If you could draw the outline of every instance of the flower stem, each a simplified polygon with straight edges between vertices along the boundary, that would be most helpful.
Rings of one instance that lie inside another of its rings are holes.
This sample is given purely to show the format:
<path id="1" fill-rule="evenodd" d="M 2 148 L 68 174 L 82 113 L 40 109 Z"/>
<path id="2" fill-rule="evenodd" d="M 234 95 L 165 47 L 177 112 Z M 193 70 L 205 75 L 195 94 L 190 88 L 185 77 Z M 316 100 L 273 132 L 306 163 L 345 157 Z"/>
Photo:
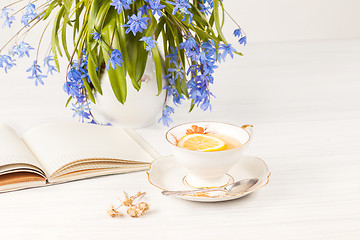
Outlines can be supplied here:
<path id="1" fill-rule="evenodd" d="M 224 11 L 231 20 L 237 25 L 240 30 L 241 28 L 241 30 L 245 36 L 246 34 L 242 28 L 240 26 L 231 16 L 224 8 Z"/>

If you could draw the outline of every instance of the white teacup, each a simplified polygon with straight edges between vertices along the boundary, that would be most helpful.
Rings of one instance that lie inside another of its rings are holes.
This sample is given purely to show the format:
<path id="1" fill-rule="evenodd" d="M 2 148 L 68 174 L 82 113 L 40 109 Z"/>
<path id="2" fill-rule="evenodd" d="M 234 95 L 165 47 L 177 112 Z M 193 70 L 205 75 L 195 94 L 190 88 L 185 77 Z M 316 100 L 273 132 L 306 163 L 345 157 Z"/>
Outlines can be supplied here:
<path id="1" fill-rule="evenodd" d="M 217 187 L 226 185 L 233 181 L 232 177 L 226 174 L 241 158 L 245 149 L 251 141 L 253 135 L 251 125 L 244 125 L 241 127 L 230 124 L 218 122 L 193 122 L 191 123 L 181 124 L 170 129 L 166 134 L 167 141 L 171 144 L 173 153 L 178 162 L 184 167 L 188 169 L 189 173 L 184 179 L 185 183 L 193 187 L 199 188 L 204 187 Z M 206 133 L 218 134 L 230 137 L 241 143 L 241 145 L 232 149 L 217 151 L 203 152 L 190 150 L 177 146 L 179 140 L 186 135 L 188 129 L 192 129 L 193 125 L 206 129 Z"/>

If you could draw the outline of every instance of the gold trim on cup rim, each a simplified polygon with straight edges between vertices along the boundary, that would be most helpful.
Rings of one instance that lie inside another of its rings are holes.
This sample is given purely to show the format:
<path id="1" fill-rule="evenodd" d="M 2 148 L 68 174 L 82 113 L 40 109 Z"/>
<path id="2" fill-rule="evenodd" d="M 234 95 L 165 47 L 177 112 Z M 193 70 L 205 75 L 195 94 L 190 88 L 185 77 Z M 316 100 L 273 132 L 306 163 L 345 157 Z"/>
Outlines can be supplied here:
<path id="1" fill-rule="evenodd" d="M 165 133 L 165 137 L 168 142 L 169 143 L 174 146 L 183 150 L 188 151 L 194 152 L 195 151 L 183 148 L 182 148 L 174 144 L 169 140 L 168 135 L 170 131 L 177 127 L 183 126 L 184 125 L 202 123 L 215 123 L 228 125 L 236 127 L 241 129 L 245 131 L 248 135 L 248 140 L 240 146 L 230 149 L 226 149 L 221 151 L 230 151 L 235 150 L 245 145 L 250 142 L 251 138 L 250 132 L 246 131 L 246 128 L 251 127 L 253 127 L 253 125 L 242 125 L 241 127 L 237 125 L 228 123 L 213 121 L 197 121 L 195 122 L 190 122 L 177 125 L 171 128 Z M 213 152 L 200 152 L 203 153 L 209 153 L 211 154 Z"/>

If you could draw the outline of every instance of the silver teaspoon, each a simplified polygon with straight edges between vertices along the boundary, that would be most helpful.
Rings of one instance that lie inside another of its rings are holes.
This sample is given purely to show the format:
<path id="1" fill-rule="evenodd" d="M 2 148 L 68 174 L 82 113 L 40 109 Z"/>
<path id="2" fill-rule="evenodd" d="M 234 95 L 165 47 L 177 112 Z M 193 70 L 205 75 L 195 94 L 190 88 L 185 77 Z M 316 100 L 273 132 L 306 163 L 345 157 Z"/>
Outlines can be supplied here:
<path id="1" fill-rule="evenodd" d="M 216 191 L 223 191 L 231 195 L 236 195 L 244 192 L 256 184 L 259 180 L 258 178 L 254 178 L 252 179 L 246 179 L 238 181 L 224 187 L 214 188 L 204 188 L 195 190 L 175 191 L 163 191 L 162 194 L 166 196 L 177 196 L 193 194 L 198 193 L 204 193 Z"/>

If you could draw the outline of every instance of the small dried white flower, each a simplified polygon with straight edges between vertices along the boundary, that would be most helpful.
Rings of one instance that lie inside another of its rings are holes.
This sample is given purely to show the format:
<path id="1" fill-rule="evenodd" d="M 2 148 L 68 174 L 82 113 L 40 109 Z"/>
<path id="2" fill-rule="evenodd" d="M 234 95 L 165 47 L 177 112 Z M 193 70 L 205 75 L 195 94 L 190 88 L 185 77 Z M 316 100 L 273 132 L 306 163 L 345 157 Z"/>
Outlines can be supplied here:
<path id="1" fill-rule="evenodd" d="M 138 205 L 138 209 L 139 209 L 144 212 L 146 212 L 149 208 L 149 204 L 145 202 L 140 202 Z"/>
<path id="2" fill-rule="evenodd" d="M 107 208 L 107 212 L 109 216 L 113 217 L 118 216 L 122 216 L 123 214 L 119 211 L 112 205 L 108 210 Z"/>
<path id="3" fill-rule="evenodd" d="M 134 217 L 139 217 L 141 214 L 138 209 L 134 206 L 129 208 L 128 208 L 127 212 L 129 216 Z"/>
<path id="4" fill-rule="evenodd" d="M 124 190 L 125 200 L 118 199 L 123 203 L 121 205 L 117 207 L 111 206 L 107 211 L 108 213 L 111 217 L 120 216 L 123 214 L 119 211 L 117 209 L 123 206 L 123 207 L 127 207 L 127 214 L 132 217 L 138 217 L 144 215 L 149 208 L 149 204 L 145 202 L 141 202 L 136 205 L 133 201 L 139 202 L 139 200 L 147 193 L 143 192 L 139 192 L 136 194 L 130 197 L 129 198 L 127 194 Z"/>

